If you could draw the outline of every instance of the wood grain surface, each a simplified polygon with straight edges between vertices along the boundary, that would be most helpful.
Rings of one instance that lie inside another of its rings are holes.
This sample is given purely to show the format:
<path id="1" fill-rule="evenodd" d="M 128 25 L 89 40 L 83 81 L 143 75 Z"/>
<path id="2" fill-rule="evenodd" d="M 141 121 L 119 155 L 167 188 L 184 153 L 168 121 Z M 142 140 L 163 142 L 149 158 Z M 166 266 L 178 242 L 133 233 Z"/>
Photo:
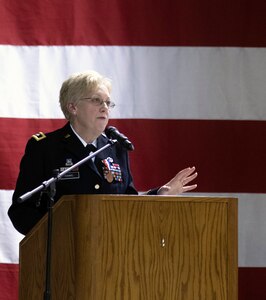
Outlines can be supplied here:
<path id="1" fill-rule="evenodd" d="M 233 300 L 237 300 L 237 199 L 194 197 L 122 196 L 87 196 L 66 196 L 55 205 L 53 216 L 53 239 L 51 272 L 52 300 L 60 299 L 95 300 L 107 299 L 112 300 L 153 300 L 157 299 L 168 300 L 176 299 L 185 300 Z M 20 300 L 43 299 L 45 272 L 46 219 L 45 217 L 21 243 L 20 248 Z"/>

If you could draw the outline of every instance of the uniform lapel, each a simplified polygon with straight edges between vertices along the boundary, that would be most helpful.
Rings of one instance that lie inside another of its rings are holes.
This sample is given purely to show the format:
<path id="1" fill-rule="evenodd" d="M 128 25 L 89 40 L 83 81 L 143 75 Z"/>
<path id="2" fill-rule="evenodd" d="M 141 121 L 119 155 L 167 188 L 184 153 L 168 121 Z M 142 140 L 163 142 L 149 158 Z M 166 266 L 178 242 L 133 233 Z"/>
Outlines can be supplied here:
<path id="1" fill-rule="evenodd" d="M 63 129 L 62 140 L 67 151 L 73 154 L 79 160 L 81 160 L 85 155 L 84 147 L 78 138 L 72 130 L 69 124 L 69 122 Z"/>
<path id="2" fill-rule="evenodd" d="M 79 161 L 86 157 L 88 154 L 85 148 L 81 142 L 72 130 L 69 124 L 69 122 L 63 129 L 62 139 L 63 139 L 64 146 L 68 152 L 72 153 L 77 159 L 77 161 Z M 88 167 L 95 172 L 98 176 L 102 177 L 94 163 L 90 160 L 89 160 L 83 164 L 87 167 Z"/>

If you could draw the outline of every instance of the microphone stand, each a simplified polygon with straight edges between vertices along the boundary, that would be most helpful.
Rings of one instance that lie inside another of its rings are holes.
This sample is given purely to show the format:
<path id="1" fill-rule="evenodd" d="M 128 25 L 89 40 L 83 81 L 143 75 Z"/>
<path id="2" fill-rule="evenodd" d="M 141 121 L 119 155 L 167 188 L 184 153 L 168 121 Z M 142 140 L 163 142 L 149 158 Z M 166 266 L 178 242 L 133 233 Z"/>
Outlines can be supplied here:
<path id="1" fill-rule="evenodd" d="M 44 300 L 51 300 L 51 281 L 50 283 L 51 275 L 51 258 L 52 250 L 51 252 L 52 246 L 52 220 L 53 214 L 52 214 L 54 202 L 54 197 L 56 193 L 56 182 L 69 172 L 74 169 L 96 156 L 97 154 L 110 147 L 117 143 L 117 140 L 113 140 L 109 139 L 108 144 L 99 149 L 81 160 L 67 169 L 60 173 L 58 173 L 53 177 L 52 177 L 34 189 L 24 194 L 18 198 L 18 203 L 23 203 L 33 195 L 38 192 L 47 193 L 49 198 L 47 206 L 48 221 L 47 222 L 47 237 L 46 260 L 45 287 L 44 296 Z"/>

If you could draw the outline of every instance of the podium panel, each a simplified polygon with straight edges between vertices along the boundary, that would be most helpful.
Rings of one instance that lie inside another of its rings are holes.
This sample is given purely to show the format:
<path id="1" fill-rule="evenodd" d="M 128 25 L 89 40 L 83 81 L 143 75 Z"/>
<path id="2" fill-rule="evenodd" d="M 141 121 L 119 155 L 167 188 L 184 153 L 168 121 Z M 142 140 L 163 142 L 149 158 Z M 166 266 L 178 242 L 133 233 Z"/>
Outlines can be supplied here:
<path id="1" fill-rule="evenodd" d="M 63 196 L 54 206 L 53 213 L 51 276 L 51 300 L 75 299 L 80 300 L 177 300 L 237 300 L 237 274 L 238 270 L 237 259 L 237 198 L 153 196 L 94 195 Z M 47 225 L 46 215 L 20 243 L 20 275 L 19 290 L 20 300 L 43 300 L 45 284 Z"/>

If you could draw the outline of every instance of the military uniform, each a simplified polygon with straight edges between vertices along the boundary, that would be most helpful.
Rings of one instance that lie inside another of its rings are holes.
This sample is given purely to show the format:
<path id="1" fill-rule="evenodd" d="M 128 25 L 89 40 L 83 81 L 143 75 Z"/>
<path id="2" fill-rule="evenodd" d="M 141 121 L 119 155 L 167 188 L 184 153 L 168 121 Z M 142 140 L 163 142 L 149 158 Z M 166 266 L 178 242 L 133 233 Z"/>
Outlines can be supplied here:
<path id="1" fill-rule="evenodd" d="M 32 137 L 28 142 L 20 166 L 20 171 L 12 200 L 12 204 L 8 212 L 10 218 L 15 228 L 24 235 L 34 226 L 47 211 L 47 196 L 40 199 L 40 193 L 35 194 L 31 198 L 20 204 L 16 200 L 25 193 L 35 188 L 45 181 L 53 177 L 55 170 L 61 172 L 88 155 L 84 146 L 73 131 L 68 123 L 62 128 L 47 134 L 40 133 Z M 117 143 L 106 149 L 97 155 L 94 162 L 88 161 L 81 165 L 75 170 L 73 170 L 63 178 L 56 182 L 56 194 L 54 198 L 56 202 L 62 195 L 71 194 L 138 194 L 133 184 L 129 164 L 128 155 L 126 150 Z M 97 147 L 100 148 L 108 143 L 108 138 L 104 135 L 100 135 L 97 140 Z"/>

